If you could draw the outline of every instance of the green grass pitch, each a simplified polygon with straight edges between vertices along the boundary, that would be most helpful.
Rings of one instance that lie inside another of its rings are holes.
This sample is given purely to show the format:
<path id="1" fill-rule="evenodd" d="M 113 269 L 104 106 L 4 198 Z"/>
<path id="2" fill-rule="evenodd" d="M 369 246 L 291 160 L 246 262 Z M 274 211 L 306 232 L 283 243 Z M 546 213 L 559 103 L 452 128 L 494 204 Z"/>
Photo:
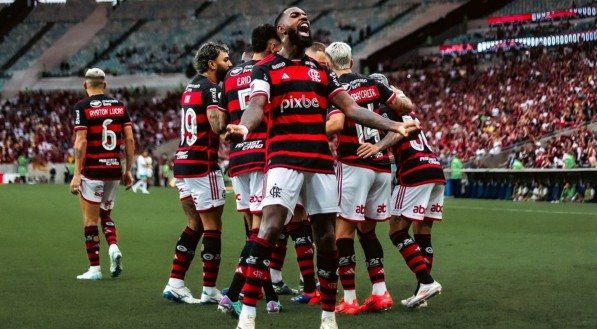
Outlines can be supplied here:
<path id="1" fill-rule="evenodd" d="M 186 223 L 175 190 L 153 188 L 149 196 L 120 190 L 113 215 L 119 234 L 119 245 L 123 253 L 124 272 L 119 279 L 110 279 L 106 245 L 103 237 L 101 251 L 104 279 L 97 282 L 80 282 L 74 278 L 88 267 L 83 245 L 82 221 L 77 197 L 71 196 L 66 185 L 2 185 L 0 189 L 0 328 L 235 328 L 236 321 L 217 312 L 215 306 L 181 305 L 164 300 L 160 294 L 167 280 L 175 242 Z M 516 203 L 503 201 L 450 200 L 446 201 L 444 222 L 435 226 L 433 238 L 435 257 L 433 275 L 444 287 L 443 294 L 431 300 L 426 310 L 407 310 L 398 305 L 384 313 L 337 317 L 341 328 L 597 328 L 595 305 L 597 301 L 597 206 L 585 204 Z M 267 315 L 263 301 L 258 306 L 257 327 L 262 328 L 319 328 L 319 307 L 291 304 L 285 295 L 281 300 L 286 309 L 283 314 Z M 386 281 L 395 302 L 410 295 L 415 287 L 414 277 L 387 237 L 387 223 L 378 227 L 378 235 L 385 248 Z M 243 241 L 241 216 L 235 212 L 231 197 L 225 209 L 222 260 L 218 288 L 228 286 Z M 371 288 L 364 267 L 362 252 L 357 242 L 357 287 L 360 302 L 367 296 Z M 299 275 L 291 246 L 283 269 L 286 282 L 296 287 Z M 197 296 L 201 292 L 201 263 L 197 258 L 187 276 L 187 284 Z"/>

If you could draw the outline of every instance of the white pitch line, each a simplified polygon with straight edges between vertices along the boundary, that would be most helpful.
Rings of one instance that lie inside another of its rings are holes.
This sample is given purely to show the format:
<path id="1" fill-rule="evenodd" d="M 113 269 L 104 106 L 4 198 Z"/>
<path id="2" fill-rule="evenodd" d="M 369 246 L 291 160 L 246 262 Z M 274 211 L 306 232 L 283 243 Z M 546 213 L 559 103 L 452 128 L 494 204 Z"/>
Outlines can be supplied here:
<path id="1" fill-rule="evenodd" d="M 578 215 L 597 216 L 597 214 L 588 212 L 575 212 L 563 211 L 541 210 L 522 209 L 500 208 L 492 208 L 480 207 L 460 206 L 456 206 L 446 205 L 446 209 L 459 209 L 482 210 L 486 210 L 502 212 L 506 211 L 507 212 L 513 212 L 536 213 L 555 214 L 574 215 Z"/>

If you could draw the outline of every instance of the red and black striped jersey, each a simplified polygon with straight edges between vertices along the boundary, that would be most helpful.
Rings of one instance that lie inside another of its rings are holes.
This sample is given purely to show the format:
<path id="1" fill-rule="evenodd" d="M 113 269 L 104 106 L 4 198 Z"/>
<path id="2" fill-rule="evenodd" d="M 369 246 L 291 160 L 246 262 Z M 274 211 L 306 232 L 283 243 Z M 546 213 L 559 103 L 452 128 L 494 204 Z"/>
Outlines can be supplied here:
<path id="1" fill-rule="evenodd" d="M 357 156 L 357 150 L 361 144 L 368 143 L 375 144 L 380 141 L 383 132 L 377 129 L 360 125 L 347 118 L 344 121 L 344 126 L 342 131 L 338 133 L 337 160 L 348 165 L 362 167 L 377 171 L 386 172 L 391 172 L 389 156 L 388 150 L 384 150 L 370 158 L 364 159 Z M 380 114 L 380 106 L 384 104 L 389 104 L 397 97 L 391 89 L 366 76 L 355 73 L 346 73 L 337 78 L 342 86 L 355 101 L 359 105 L 377 114 Z M 331 116 L 341 111 L 333 107 L 328 115 Z"/>
<path id="2" fill-rule="evenodd" d="M 243 112 L 248 106 L 250 95 L 251 72 L 257 61 L 251 60 L 239 65 L 229 71 L 224 81 L 222 95 L 219 102 L 222 109 L 228 112 L 231 124 L 239 124 Z M 256 171 L 263 171 L 265 163 L 265 143 L 267 128 L 264 115 L 264 119 L 258 127 L 248 134 L 245 141 L 232 145 L 229 155 L 229 159 L 228 176 L 233 177 L 247 172 Z"/>
<path id="3" fill-rule="evenodd" d="M 82 175 L 90 179 L 97 180 L 120 180 L 122 173 L 120 154 L 120 150 L 123 143 L 123 131 L 125 126 L 132 124 L 125 105 L 120 101 L 108 96 L 102 94 L 92 96 L 78 102 L 74 107 L 74 130 L 77 131 L 83 129 L 87 129 L 87 144 L 84 162 L 82 165 Z"/>
<path id="4" fill-rule="evenodd" d="M 331 100 L 335 95 L 343 90 L 335 74 L 306 55 L 301 60 L 289 60 L 277 54 L 272 54 L 255 65 L 252 72 L 251 97 L 264 94 L 271 102 L 265 112 L 267 125 L 266 153 L 266 169 L 277 167 L 283 167 L 303 171 L 334 174 L 334 164 L 325 130 L 326 114 Z"/>
<path id="5" fill-rule="evenodd" d="M 203 75 L 197 75 L 187 86 L 185 90 L 182 94 L 180 102 L 181 106 L 181 140 L 176 152 L 173 171 L 176 178 L 185 178 L 206 176 L 211 172 L 219 169 L 218 162 L 219 136 L 215 133 L 212 130 L 207 117 L 207 110 L 219 110 L 218 105 L 218 100 L 221 89 L 219 86 Z"/>
<path id="6" fill-rule="evenodd" d="M 402 139 L 393 146 L 392 150 L 398 170 L 396 174 L 398 183 L 403 186 L 416 186 L 429 183 L 445 183 L 445 178 L 442 166 L 429 145 L 423 131 L 421 131 L 417 137 L 413 139 Z M 382 110 L 383 115 L 387 115 L 389 119 L 401 122 L 406 122 L 418 120 L 412 112 L 408 115 L 399 116 L 390 108 L 384 107 Z"/>

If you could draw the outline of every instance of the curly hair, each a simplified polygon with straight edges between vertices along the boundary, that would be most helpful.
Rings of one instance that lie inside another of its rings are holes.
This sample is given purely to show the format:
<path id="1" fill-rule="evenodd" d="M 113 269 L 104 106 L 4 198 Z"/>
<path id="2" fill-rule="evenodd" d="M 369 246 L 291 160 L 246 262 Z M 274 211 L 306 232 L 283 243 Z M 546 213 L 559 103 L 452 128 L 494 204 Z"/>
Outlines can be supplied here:
<path id="1" fill-rule="evenodd" d="M 226 45 L 213 42 L 206 42 L 200 46 L 195 55 L 193 61 L 193 65 L 198 73 L 205 73 L 208 69 L 208 63 L 210 60 L 214 60 L 219 56 L 220 52 L 229 52 L 229 49 Z"/>

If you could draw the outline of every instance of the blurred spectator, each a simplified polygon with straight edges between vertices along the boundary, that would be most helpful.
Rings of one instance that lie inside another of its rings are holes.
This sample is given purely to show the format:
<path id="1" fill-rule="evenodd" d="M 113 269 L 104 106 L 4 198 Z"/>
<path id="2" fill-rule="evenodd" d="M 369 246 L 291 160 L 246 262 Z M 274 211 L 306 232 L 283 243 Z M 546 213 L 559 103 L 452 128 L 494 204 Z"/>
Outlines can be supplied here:
<path id="1" fill-rule="evenodd" d="M 576 188 L 576 187 L 569 182 L 565 182 L 565 183 L 562 189 L 560 197 L 560 202 L 571 202 L 575 201 L 575 197 L 577 197 Z"/>

